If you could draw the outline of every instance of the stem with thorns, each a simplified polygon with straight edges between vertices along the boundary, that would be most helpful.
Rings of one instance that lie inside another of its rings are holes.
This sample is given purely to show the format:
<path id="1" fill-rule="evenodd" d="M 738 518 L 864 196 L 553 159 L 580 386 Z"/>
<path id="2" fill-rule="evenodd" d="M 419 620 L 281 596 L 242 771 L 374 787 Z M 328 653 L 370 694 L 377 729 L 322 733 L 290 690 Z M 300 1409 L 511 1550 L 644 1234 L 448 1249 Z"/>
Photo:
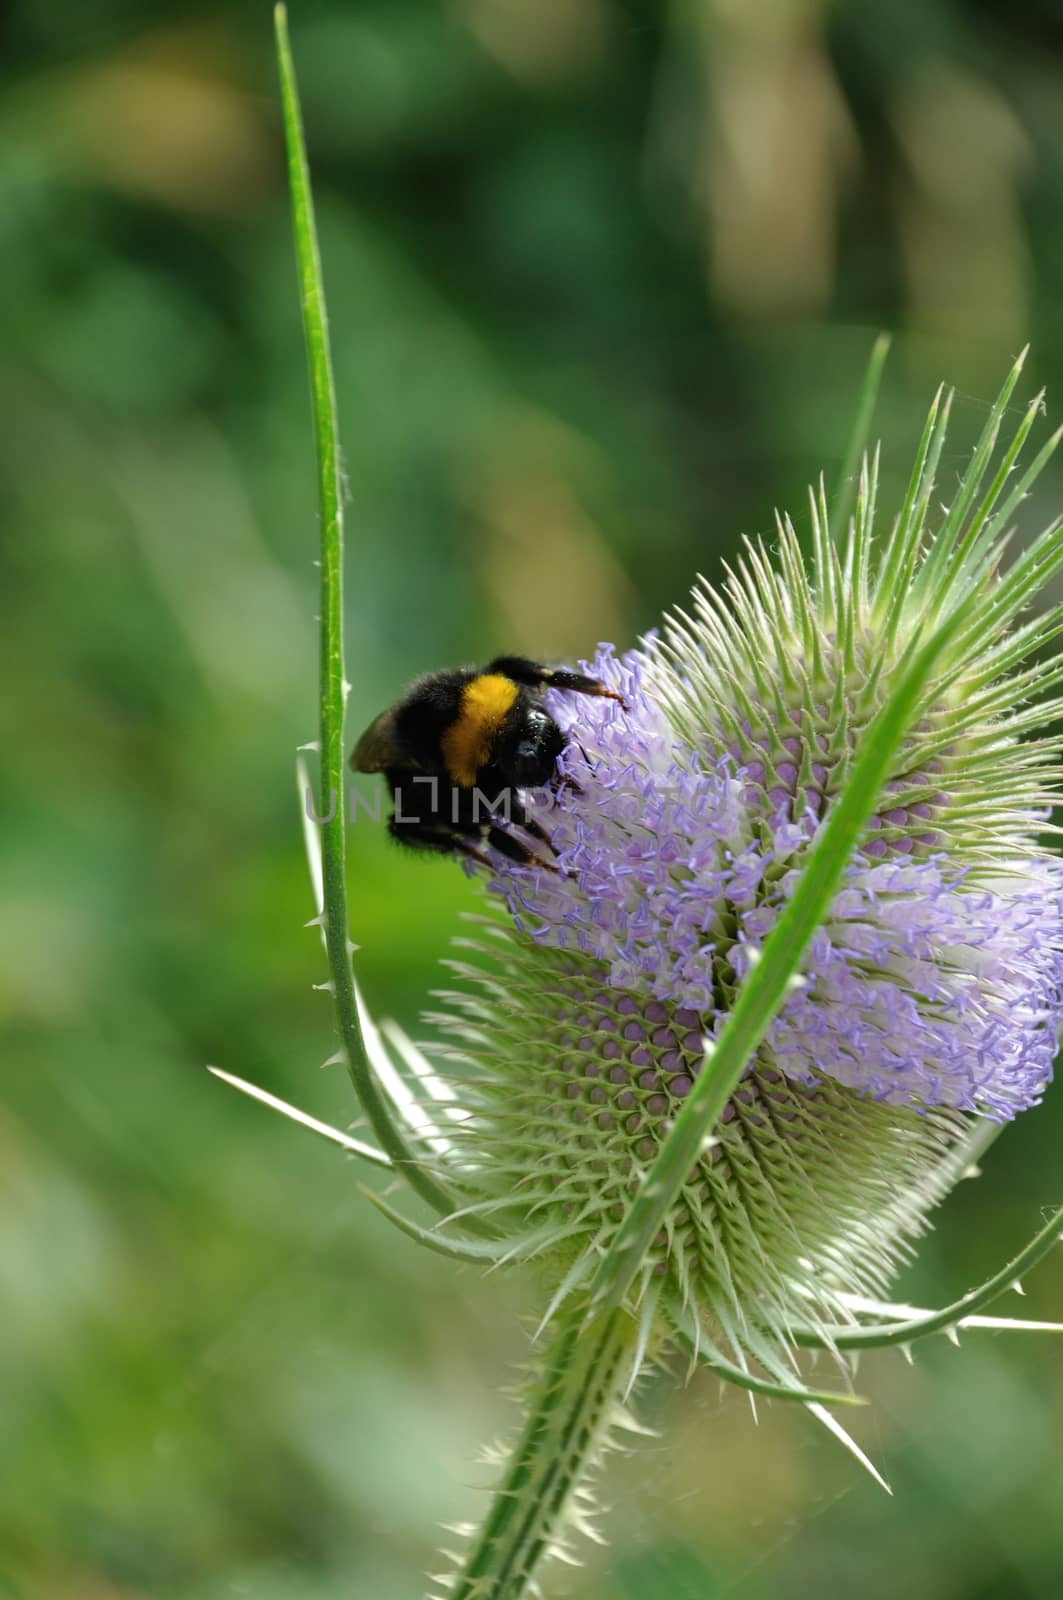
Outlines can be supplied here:
<path id="1" fill-rule="evenodd" d="M 320 621 L 319 782 L 318 815 L 328 819 L 320 824 L 323 885 L 321 917 L 338 1028 L 348 1071 L 360 1102 L 383 1149 L 420 1195 L 442 1216 L 454 1212 L 457 1202 L 420 1163 L 402 1134 L 370 1069 L 360 1026 L 353 977 L 346 890 L 345 814 L 342 800 L 345 764 L 344 713 L 346 693 L 343 634 L 343 498 L 340 470 L 336 404 L 323 283 L 301 113 L 284 5 L 275 8 L 275 23 L 295 244 L 310 381 L 316 457 L 320 536 Z"/>
<path id="2" fill-rule="evenodd" d="M 520 1600 L 530 1589 L 541 1560 L 563 1547 L 563 1531 L 574 1523 L 573 1505 L 585 1480 L 608 1443 L 609 1428 L 619 1419 L 621 1389 L 626 1386 L 625 1357 L 636 1348 L 636 1324 L 626 1312 L 614 1310 L 585 1327 L 583 1308 L 573 1308 L 562 1319 L 544 1360 L 541 1376 L 527 1404 L 527 1422 L 477 1540 L 451 1592 L 451 1600 Z"/>

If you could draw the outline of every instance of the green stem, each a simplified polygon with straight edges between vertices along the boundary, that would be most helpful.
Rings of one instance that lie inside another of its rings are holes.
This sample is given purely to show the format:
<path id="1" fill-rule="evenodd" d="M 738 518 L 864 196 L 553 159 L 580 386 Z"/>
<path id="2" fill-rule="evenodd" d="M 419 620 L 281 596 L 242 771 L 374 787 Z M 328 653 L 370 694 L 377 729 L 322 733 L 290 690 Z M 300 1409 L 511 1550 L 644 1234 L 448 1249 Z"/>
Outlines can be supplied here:
<path id="1" fill-rule="evenodd" d="M 907 1344 L 932 1334 L 953 1328 L 1014 1286 L 1015 1282 L 1063 1239 L 1063 1208 L 1059 1208 L 1017 1255 L 989 1279 L 951 1304 L 937 1311 L 906 1320 L 872 1326 L 852 1327 L 841 1325 L 819 1329 L 794 1329 L 791 1334 L 796 1344 L 808 1347 L 826 1347 L 839 1350 L 882 1347 Z"/>
<path id="2" fill-rule="evenodd" d="M 587 1328 L 579 1308 L 572 1309 L 562 1321 L 544 1360 L 541 1376 L 528 1405 L 528 1417 L 505 1478 L 497 1490 L 475 1545 L 450 1593 L 450 1600 L 519 1600 L 530 1591 L 540 1562 L 564 1531 L 566 1515 L 574 1495 L 606 1443 L 609 1427 L 617 1407 L 625 1356 L 633 1352 L 637 1336 L 635 1324 L 624 1311 L 612 1311 Z"/>
<path id="3" fill-rule="evenodd" d="M 337 1023 L 347 1068 L 358 1097 L 383 1150 L 419 1194 L 443 1216 L 457 1210 L 457 1202 L 422 1166 L 408 1145 L 376 1081 L 367 1056 L 355 998 L 346 892 L 344 777 L 345 773 L 344 709 L 346 694 L 343 631 L 343 496 L 340 476 L 337 415 L 322 274 L 299 99 L 289 39 L 285 6 L 277 4 L 274 15 L 295 244 L 310 381 L 317 470 L 320 535 L 320 777 L 317 815 L 328 818 L 320 826 L 323 878 L 322 922 Z"/>

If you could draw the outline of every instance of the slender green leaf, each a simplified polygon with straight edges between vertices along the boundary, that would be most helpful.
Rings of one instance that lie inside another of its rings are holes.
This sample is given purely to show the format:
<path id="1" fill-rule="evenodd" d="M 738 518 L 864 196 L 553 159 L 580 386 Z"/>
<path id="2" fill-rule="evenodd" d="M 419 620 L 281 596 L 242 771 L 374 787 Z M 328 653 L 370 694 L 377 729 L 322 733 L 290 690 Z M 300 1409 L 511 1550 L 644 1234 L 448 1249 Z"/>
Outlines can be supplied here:
<path id="1" fill-rule="evenodd" d="M 828 816 L 791 897 L 739 991 L 736 1002 L 718 1039 L 708 1047 L 704 1068 L 678 1114 L 593 1279 L 590 1294 L 590 1312 L 621 1303 L 649 1247 L 754 1052 L 784 1000 L 791 980 L 797 977 L 802 956 L 826 912 L 865 823 L 874 810 L 896 754 L 919 710 L 926 688 L 962 618 L 954 612 L 922 647 L 909 652 L 907 667 L 862 739 L 846 786 Z"/>
<path id="2" fill-rule="evenodd" d="M 462 1239 L 424 1226 L 405 1216 L 375 1192 L 360 1184 L 358 1192 L 402 1232 L 419 1244 L 451 1258 L 486 1265 L 497 1263 L 525 1254 L 529 1255 L 546 1245 L 555 1243 L 559 1236 L 555 1226 L 546 1226 L 520 1235 L 497 1238 Z"/>
<path id="3" fill-rule="evenodd" d="M 694 1341 L 690 1335 L 676 1328 L 675 1333 L 677 1342 L 696 1364 L 709 1370 L 728 1383 L 753 1393 L 772 1398 L 808 1404 L 812 1402 L 835 1405 L 861 1406 L 868 1403 L 866 1397 L 853 1393 L 814 1390 L 802 1386 L 796 1379 L 790 1384 L 758 1377 L 743 1370 L 716 1351 Z"/>
<path id="4" fill-rule="evenodd" d="M 411 1151 L 372 1073 L 359 1023 L 350 954 L 346 886 L 344 780 L 345 772 L 344 708 L 346 695 L 343 629 L 343 497 L 340 473 L 337 416 L 323 282 L 300 106 L 284 5 L 277 5 L 274 15 L 295 245 L 310 382 L 317 473 L 320 541 L 320 605 L 319 816 L 329 819 L 319 824 L 323 875 L 323 928 L 337 1021 L 347 1067 L 360 1102 L 383 1150 L 415 1190 L 443 1216 L 456 1210 L 456 1201 Z"/>
<path id="5" fill-rule="evenodd" d="M 1018 1254 L 994 1275 L 953 1303 L 935 1312 L 905 1321 L 874 1326 L 853 1327 L 845 1325 L 830 1326 L 822 1330 L 800 1329 L 792 1331 L 795 1342 L 806 1347 L 828 1347 L 841 1350 L 879 1347 L 908 1344 L 917 1339 L 961 1325 L 964 1319 L 988 1304 L 1012 1287 L 1018 1279 L 1063 1239 L 1063 1208 L 1060 1208 Z"/>

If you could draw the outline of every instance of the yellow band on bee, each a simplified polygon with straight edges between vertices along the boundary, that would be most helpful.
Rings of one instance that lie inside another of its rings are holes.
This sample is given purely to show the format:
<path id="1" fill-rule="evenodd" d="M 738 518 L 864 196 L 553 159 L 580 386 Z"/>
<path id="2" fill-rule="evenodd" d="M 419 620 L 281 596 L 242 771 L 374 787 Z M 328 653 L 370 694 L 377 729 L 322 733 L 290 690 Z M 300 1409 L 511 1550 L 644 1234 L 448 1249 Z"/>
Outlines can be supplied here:
<path id="1" fill-rule="evenodd" d="M 502 674 L 481 674 L 464 687 L 457 717 L 441 738 L 441 748 L 447 772 L 453 783 L 463 787 L 474 787 L 479 770 L 490 760 L 493 741 L 504 719 L 519 695 L 519 686 Z"/>

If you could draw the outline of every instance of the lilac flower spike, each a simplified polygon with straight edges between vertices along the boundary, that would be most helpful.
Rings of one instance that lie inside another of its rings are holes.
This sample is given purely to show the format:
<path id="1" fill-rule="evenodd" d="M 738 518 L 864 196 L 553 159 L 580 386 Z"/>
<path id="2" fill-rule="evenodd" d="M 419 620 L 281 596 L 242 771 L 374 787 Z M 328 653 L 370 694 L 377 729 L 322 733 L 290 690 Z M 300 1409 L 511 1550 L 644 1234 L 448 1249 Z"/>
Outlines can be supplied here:
<path id="1" fill-rule="evenodd" d="M 609 990 L 646 997 L 641 1009 L 664 1022 L 664 1001 L 679 1009 L 677 1031 L 663 1055 L 669 1092 L 682 1095 L 704 1054 L 701 1038 L 719 1033 L 752 955 L 774 926 L 837 779 L 825 714 L 794 707 L 781 735 L 745 732 L 744 749 L 711 716 L 694 744 L 678 736 L 654 691 L 663 674 L 681 671 L 692 644 L 680 635 L 670 658 L 653 646 L 617 661 L 607 648 L 586 669 L 623 694 L 631 710 L 622 714 L 612 701 L 573 706 L 572 696 L 551 695 L 550 711 L 572 737 L 562 763 L 576 786 L 542 798 L 537 819 L 549 830 L 563 873 L 530 873 L 500 861 L 496 882 L 521 932 L 542 945 L 579 951 L 599 961 Z M 967 755 L 960 740 L 949 758 L 929 756 L 897 779 L 835 904 L 813 941 L 803 987 L 789 997 L 760 1052 L 759 1064 L 805 1085 L 825 1076 L 877 1100 L 909 1105 L 948 1106 L 1005 1118 L 1036 1102 L 1050 1076 L 1063 997 L 1063 863 L 1034 854 L 982 865 L 949 847 L 952 772 L 962 770 Z M 1044 818 L 1031 808 L 1028 823 L 1032 842 Z"/>

